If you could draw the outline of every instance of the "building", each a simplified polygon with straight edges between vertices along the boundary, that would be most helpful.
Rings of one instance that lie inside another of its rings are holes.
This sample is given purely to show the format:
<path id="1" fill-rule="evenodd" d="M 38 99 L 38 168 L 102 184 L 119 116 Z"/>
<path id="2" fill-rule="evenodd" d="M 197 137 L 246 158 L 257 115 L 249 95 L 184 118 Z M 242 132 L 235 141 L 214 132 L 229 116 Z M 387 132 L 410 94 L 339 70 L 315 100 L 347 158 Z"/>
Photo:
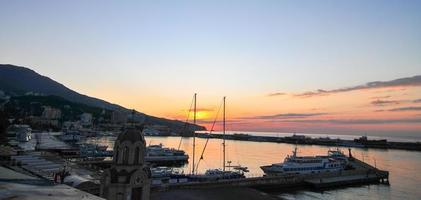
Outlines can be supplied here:
<path id="1" fill-rule="evenodd" d="M 95 182 L 94 181 L 78 175 L 69 175 L 64 178 L 63 183 L 70 186 L 80 190 L 94 195 L 98 195 L 99 197 L 99 184 Z"/>
<path id="2" fill-rule="evenodd" d="M 84 126 L 91 126 L 92 124 L 92 114 L 90 113 L 83 113 L 83 115 L 82 113 L 80 117 L 81 125 Z"/>
<path id="3" fill-rule="evenodd" d="M 104 200 L 104 199 L 72 187 L 64 184 L 52 184 L 48 181 L 32 175 L 29 173 L 25 173 L 25 171 L 15 171 L 11 169 L 0 166 L 0 199 L 28 200 L 29 199 L 56 200 L 72 200 L 76 199 L 85 200 Z"/>
<path id="4" fill-rule="evenodd" d="M 111 122 L 117 124 L 125 124 L 127 122 L 127 118 L 128 114 L 126 112 L 120 111 L 113 111 L 111 117 Z"/>
<path id="5" fill-rule="evenodd" d="M 62 129 L 66 131 L 67 130 L 78 130 L 82 129 L 82 126 L 80 122 L 79 121 L 75 122 L 70 121 L 67 121 L 63 122 L 63 124 Z"/>
<path id="6" fill-rule="evenodd" d="M 61 111 L 62 110 L 58 109 L 48 106 L 44 106 L 44 109 L 42 113 L 42 118 L 45 119 L 52 120 L 56 119 L 60 119 L 61 117 Z"/>
<path id="7" fill-rule="evenodd" d="M 142 133 L 143 127 L 139 129 L 132 127 L 119 135 L 114 145 L 114 150 L 113 163 L 111 167 L 104 172 L 101 181 L 101 197 L 108 199 L 123 200 L 129 199 L 134 200 L 148 200 L 150 197 L 151 173 L 149 167 L 145 165 L 146 143 Z"/>
<path id="8" fill-rule="evenodd" d="M 29 125 L 21 124 L 15 124 L 8 127 L 7 132 L 8 141 L 9 140 L 16 140 L 20 142 L 27 142 L 32 139 L 32 130 L 30 126 Z"/>
<path id="9" fill-rule="evenodd" d="M 28 118 L 31 124 L 31 126 L 34 126 L 35 128 L 44 127 L 51 127 L 51 126 L 55 127 L 59 127 L 59 123 L 60 124 L 58 119 L 49 119 L 37 116 L 31 116 Z"/>

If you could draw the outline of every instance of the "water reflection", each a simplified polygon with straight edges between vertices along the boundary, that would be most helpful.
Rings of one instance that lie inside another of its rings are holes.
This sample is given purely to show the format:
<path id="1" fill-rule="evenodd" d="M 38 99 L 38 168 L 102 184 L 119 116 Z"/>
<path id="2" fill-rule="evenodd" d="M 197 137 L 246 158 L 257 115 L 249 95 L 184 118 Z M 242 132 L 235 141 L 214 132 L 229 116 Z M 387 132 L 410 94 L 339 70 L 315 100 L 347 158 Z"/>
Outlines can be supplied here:
<path id="1" fill-rule="evenodd" d="M 366 149 L 352 148 L 353 155 L 356 157 L 380 168 L 390 171 L 390 186 L 380 185 L 374 185 L 353 187 L 331 190 L 322 192 L 318 191 L 298 191 L 290 193 L 283 193 L 278 196 L 287 199 L 419 199 L 421 196 L 421 190 L 417 188 L 421 187 L 421 174 L 419 168 L 421 165 L 421 152 L 412 151 L 396 150 Z M 250 172 L 247 176 L 259 176 L 264 175 L 259 166 L 280 162 L 292 151 L 295 145 L 279 143 L 252 142 L 227 140 L 227 160 L 231 160 L 233 165 L 240 164 L 249 168 Z M 209 168 L 222 168 L 222 149 L 221 140 L 217 139 L 211 139 L 205 152 L 204 159 L 200 164 L 198 172 L 202 173 Z M 165 147 L 178 148 L 180 141 L 180 137 L 145 137 L 148 144 L 157 144 L 162 143 Z M 313 155 L 326 154 L 329 147 L 313 145 L 298 145 L 299 154 L 304 155 Z M 191 158 L 192 154 L 192 140 L 189 138 L 184 138 L 181 142 L 180 149 L 184 150 Z M 112 149 L 115 137 L 103 137 L 105 138 L 90 139 L 90 142 L 107 145 Z M 196 158 L 199 158 L 206 140 L 201 138 L 196 138 Z M 187 165 L 183 167 L 185 173 L 191 171 L 191 166 Z M 348 152 L 346 148 L 341 148 L 344 152 Z"/>

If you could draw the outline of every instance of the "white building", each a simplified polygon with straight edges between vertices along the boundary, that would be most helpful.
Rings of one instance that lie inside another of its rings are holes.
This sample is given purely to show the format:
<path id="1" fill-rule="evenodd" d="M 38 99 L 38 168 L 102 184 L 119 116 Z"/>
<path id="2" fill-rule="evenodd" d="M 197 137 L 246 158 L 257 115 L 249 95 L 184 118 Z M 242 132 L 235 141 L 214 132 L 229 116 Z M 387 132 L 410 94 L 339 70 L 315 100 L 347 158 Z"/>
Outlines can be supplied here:
<path id="1" fill-rule="evenodd" d="M 8 139 L 11 140 L 16 140 L 20 142 L 27 142 L 32 139 L 32 130 L 30 126 L 28 125 L 20 124 L 16 124 L 11 126 L 8 128 Z"/>

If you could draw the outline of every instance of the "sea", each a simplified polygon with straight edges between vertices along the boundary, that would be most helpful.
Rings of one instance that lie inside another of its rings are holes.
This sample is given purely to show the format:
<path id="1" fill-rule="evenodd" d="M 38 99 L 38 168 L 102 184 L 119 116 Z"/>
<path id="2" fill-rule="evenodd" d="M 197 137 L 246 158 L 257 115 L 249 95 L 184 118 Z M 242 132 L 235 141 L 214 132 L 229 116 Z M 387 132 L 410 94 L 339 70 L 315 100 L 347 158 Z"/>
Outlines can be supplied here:
<path id="1" fill-rule="evenodd" d="M 299 200 L 316 199 L 374 199 L 378 200 L 383 199 L 421 199 L 421 152 L 404 150 L 382 149 L 350 148 L 353 156 L 383 170 L 388 170 L 390 174 L 389 180 L 391 185 L 378 184 L 362 185 L 325 190 L 298 190 L 271 192 L 272 195 L 281 199 L 295 199 Z M 297 146 L 298 150 L 298 155 L 321 155 L 326 154 L 329 149 L 333 147 L 314 145 L 298 145 L 279 143 L 226 140 L 226 160 L 230 161 L 230 165 L 240 165 L 248 168 L 251 171 L 245 175 L 249 177 L 262 176 L 263 173 L 259 166 L 282 162 L 286 156 L 292 154 L 292 150 Z M 196 138 L 196 163 L 199 162 L 198 172 L 203 173 L 208 169 L 222 168 L 222 139 L 214 139 Z M 166 147 L 184 150 L 190 157 L 189 161 L 192 161 L 192 138 L 185 138 L 173 136 L 168 137 L 156 136 L 145 136 L 147 145 L 154 144 L 162 144 Z M 88 139 L 88 142 L 98 144 L 107 145 L 110 150 L 113 148 L 115 137 L 108 136 L 92 139 Z M 332 135 L 317 135 L 311 134 L 312 137 L 324 137 L 348 139 L 352 139 L 356 136 Z M 280 133 L 263 133 L 247 132 L 247 134 L 255 135 L 280 136 L 291 136 L 291 133 L 283 135 Z M 179 168 L 185 173 L 191 172 L 191 163 Z M 385 139 L 396 141 L 407 141 L 408 138 L 399 138 L 393 137 Z M 348 152 L 348 148 L 340 148 L 344 152 Z M 245 132 L 230 132 L 230 134 Z M 207 141 L 207 148 L 203 148 Z M 371 139 L 376 139 L 376 137 L 368 137 Z M 202 155 L 203 159 L 199 159 Z"/>

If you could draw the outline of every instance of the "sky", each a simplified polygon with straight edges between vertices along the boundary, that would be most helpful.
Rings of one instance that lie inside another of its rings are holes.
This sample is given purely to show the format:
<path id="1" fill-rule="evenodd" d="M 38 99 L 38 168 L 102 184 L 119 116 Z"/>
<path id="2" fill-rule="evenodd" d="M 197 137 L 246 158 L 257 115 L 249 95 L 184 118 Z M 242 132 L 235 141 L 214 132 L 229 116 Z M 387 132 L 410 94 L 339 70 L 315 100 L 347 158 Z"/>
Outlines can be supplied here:
<path id="1" fill-rule="evenodd" d="M 199 122 L 209 128 L 223 96 L 227 97 L 228 130 L 251 131 L 300 132 L 308 133 L 421 135 L 421 1 L 379 0 L 361 0 L 289 1 L 285 0 L 269 1 L 113 1 L 100 0 L 46 1 L 0 0 L 0 62 L 28 67 L 81 93 L 99 98 L 152 115 L 174 119 L 185 120 L 193 94 L 198 93 Z"/>

